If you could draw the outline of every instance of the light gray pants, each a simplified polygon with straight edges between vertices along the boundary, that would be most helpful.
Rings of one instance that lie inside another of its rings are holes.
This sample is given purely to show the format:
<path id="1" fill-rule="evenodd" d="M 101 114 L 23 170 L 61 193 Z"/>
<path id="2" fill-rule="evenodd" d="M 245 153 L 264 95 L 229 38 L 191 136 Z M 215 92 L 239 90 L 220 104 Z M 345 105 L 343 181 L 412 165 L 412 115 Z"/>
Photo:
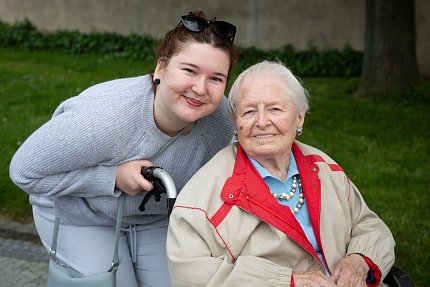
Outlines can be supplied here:
<path id="1" fill-rule="evenodd" d="M 119 267 L 117 274 L 117 286 L 138 287 L 166 287 L 170 286 L 165 245 L 166 241 L 168 223 L 168 219 L 149 224 L 141 225 L 133 225 L 129 229 L 121 231 L 121 237 L 119 243 L 119 257 L 123 260 Z M 57 247 L 57 257 L 73 268 L 85 275 L 106 271 L 111 267 L 115 234 L 115 227 L 95 226 L 73 226 L 60 224 Z M 44 247 L 49 251 L 51 244 L 55 217 L 53 208 L 33 206 L 33 214 L 36 227 Z"/>

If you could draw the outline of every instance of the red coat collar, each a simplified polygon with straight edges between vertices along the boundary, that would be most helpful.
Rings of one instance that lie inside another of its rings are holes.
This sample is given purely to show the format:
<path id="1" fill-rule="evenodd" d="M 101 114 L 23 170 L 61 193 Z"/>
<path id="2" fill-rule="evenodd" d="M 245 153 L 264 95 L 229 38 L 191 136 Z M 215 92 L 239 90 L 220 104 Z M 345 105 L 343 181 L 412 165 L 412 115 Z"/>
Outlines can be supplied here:
<path id="1" fill-rule="evenodd" d="M 288 207 L 278 203 L 276 199 L 272 196 L 268 187 L 247 157 L 242 147 L 238 144 L 238 149 L 233 174 L 226 182 L 221 193 L 221 197 L 226 203 L 235 205 L 252 214 L 283 232 L 289 237 L 300 245 L 318 260 L 320 260 L 314 249 L 307 239 L 300 225 Z M 320 181 L 318 177 L 318 168 L 313 161 L 311 157 L 306 157 L 294 142 L 292 149 L 300 174 L 303 190 L 306 200 L 311 221 L 320 250 L 323 250 L 321 246 L 319 221 L 321 194 Z"/>

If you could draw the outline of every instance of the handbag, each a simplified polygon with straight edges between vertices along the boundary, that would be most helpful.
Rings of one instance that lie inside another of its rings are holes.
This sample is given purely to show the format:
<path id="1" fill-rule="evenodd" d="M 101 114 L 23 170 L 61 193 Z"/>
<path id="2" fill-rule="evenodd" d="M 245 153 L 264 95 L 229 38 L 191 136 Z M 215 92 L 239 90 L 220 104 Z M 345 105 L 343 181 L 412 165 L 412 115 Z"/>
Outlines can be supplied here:
<path id="1" fill-rule="evenodd" d="M 118 254 L 118 250 L 120 231 L 125 199 L 125 195 L 121 194 L 118 206 L 117 220 L 115 236 L 115 240 L 112 264 L 111 268 L 108 271 L 86 276 L 69 266 L 56 257 L 57 242 L 60 220 L 57 216 L 55 220 L 53 238 L 51 246 L 50 257 L 48 271 L 48 287 L 96 287 L 94 286 L 112 287 L 116 287 L 116 275 L 120 262 Z"/>
<path id="2" fill-rule="evenodd" d="M 117 219 L 114 250 L 113 255 L 112 266 L 108 271 L 86 276 L 69 266 L 56 257 L 57 240 L 60 222 L 60 218 L 56 217 L 54 227 L 53 238 L 51 246 L 50 257 L 48 269 L 48 287 L 93 287 L 97 286 L 110 287 L 116 287 L 116 273 L 120 263 L 118 253 L 118 249 L 121 225 L 125 198 L 125 194 L 122 192 L 118 206 Z M 176 136 L 172 138 L 153 155 L 148 160 L 152 160 L 158 156 L 161 153 L 171 144 L 184 132 L 185 128 L 184 127 Z"/>

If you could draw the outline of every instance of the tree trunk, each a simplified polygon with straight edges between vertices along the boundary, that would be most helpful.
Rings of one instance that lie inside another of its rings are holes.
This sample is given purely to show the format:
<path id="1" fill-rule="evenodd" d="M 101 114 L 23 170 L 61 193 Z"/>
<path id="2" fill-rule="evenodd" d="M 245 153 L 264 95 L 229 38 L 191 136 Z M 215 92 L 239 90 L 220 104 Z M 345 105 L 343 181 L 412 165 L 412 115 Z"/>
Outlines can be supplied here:
<path id="1" fill-rule="evenodd" d="M 420 78 L 418 68 L 416 54 L 415 8 L 414 0 L 366 0 L 366 27 L 364 56 L 363 60 L 361 82 L 356 95 L 394 96 L 403 94 L 414 85 L 418 83 Z"/>

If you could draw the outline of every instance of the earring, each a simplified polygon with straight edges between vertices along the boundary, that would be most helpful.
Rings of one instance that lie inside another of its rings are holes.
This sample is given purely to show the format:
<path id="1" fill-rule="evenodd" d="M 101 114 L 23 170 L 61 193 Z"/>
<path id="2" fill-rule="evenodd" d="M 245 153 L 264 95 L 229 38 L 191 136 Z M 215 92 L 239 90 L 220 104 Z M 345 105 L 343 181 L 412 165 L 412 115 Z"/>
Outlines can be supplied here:
<path id="1" fill-rule="evenodd" d="M 300 136 L 303 132 L 303 128 L 301 127 L 297 127 L 296 130 L 297 136 Z"/>
<path id="2" fill-rule="evenodd" d="M 153 84 L 156 86 L 160 84 L 160 79 L 156 78 L 154 79 L 153 80 Z"/>

